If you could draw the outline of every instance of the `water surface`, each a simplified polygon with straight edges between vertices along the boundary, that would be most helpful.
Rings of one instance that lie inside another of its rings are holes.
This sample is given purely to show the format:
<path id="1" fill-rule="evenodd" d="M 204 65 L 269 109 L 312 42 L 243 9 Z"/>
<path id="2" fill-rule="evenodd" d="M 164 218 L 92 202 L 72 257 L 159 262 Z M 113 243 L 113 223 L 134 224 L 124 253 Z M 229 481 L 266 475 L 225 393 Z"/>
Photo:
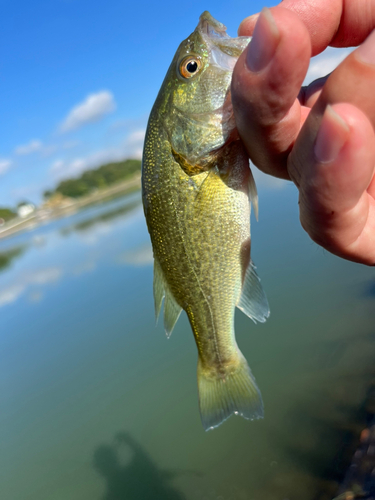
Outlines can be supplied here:
<path id="1" fill-rule="evenodd" d="M 152 292 L 152 256 L 138 192 L 0 241 L 0 498 L 6 500 L 301 500 L 329 499 L 342 473 L 345 451 L 362 424 L 360 408 L 375 372 L 374 270 L 338 259 L 313 244 L 299 226 L 295 189 L 291 186 L 260 192 L 260 221 L 252 224 L 253 256 L 271 305 L 271 319 L 257 326 L 240 312 L 236 312 L 236 336 L 261 389 L 265 405 L 265 419 L 251 423 L 235 416 L 213 432 L 204 433 L 199 417 L 196 382 L 196 347 L 186 318 L 183 314 L 168 341 L 160 324 L 155 328 Z"/>

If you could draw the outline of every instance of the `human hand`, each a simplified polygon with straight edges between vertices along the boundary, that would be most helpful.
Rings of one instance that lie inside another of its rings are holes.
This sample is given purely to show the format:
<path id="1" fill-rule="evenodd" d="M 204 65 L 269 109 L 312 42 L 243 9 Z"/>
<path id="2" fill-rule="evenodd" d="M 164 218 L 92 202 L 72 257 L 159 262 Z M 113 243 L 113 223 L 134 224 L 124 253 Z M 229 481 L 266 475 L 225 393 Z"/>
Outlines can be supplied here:
<path id="1" fill-rule="evenodd" d="M 253 35 L 252 42 L 240 57 L 234 70 L 232 82 L 232 98 L 238 131 L 254 164 L 267 174 L 293 181 L 298 186 L 301 224 L 313 240 L 331 252 L 346 259 L 369 265 L 375 265 L 375 43 L 375 7 L 375 0 L 316 0 L 309 2 L 298 0 L 284 0 L 280 6 L 263 10 L 259 16 L 252 16 L 241 23 L 239 35 Z M 347 57 L 329 77 L 321 79 L 301 90 L 311 56 L 321 52 L 328 46 L 345 47 L 363 44 Z"/>

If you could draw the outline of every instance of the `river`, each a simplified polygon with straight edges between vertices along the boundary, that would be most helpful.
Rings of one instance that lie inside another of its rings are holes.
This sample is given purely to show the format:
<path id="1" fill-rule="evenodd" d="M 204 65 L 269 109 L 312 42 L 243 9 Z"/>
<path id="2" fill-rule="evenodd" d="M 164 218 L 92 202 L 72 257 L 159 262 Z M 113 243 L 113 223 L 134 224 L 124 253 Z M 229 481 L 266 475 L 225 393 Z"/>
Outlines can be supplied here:
<path id="1" fill-rule="evenodd" d="M 234 416 L 215 431 L 204 432 L 199 417 L 196 382 L 196 347 L 184 313 L 168 341 L 160 324 L 155 328 L 152 292 L 152 256 L 139 192 L 101 204 L 0 241 L 0 499 L 11 500 L 327 500 L 333 497 L 364 418 L 360 407 L 375 376 L 375 270 L 336 258 L 312 243 L 299 225 L 296 192 L 292 185 L 281 184 L 273 188 L 260 188 L 260 222 L 252 221 L 253 257 L 270 302 L 271 316 L 265 324 L 254 324 L 238 310 L 236 314 L 236 338 L 261 388 L 265 407 L 265 419 L 253 423 Z"/>

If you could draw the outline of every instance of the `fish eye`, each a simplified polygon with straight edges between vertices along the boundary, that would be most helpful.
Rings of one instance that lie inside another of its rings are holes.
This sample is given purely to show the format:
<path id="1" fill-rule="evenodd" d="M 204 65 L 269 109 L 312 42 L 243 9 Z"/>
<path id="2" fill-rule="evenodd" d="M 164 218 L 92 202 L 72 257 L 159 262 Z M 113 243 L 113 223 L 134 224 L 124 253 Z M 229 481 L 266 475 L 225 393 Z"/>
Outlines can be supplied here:
<path id="1" fill-rule="evenodd" d="M 200 59 L 196 57 L 192 56 L 188 56 L 181 61 L 179 65 L 179 70 L 180 74 L 183 78 L 188 79 L 194 76 L 198 73 L 200 69 L 202 64 Z"/>

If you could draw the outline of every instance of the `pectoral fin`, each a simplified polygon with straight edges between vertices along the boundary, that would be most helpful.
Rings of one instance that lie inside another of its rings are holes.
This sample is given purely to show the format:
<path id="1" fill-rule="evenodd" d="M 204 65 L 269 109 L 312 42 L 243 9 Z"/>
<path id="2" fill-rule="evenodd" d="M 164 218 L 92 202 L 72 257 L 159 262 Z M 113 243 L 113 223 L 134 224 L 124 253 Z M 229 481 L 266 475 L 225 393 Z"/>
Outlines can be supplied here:
<path id="1" fill-rule="evenodd" d="M 159 262 L 155 257 L 154 260 L 154 267 L 153 290 L 154 297 L 155 315 L 156 322 L 157 323 L 160 312 L 163 299 L 165 295 L 164 278 Z"/>
<path id="2" fill-rule="evenodd" d="M 243 284 L 242 293 L 239 301 L 237 307 L 255 322 L 265 322 L 270 313 L 268 301 L 255 269 L 255 266 L 251 260 L 246 271 L 245 278 Z"/>
<path id="3" fill-rule="evenodd" d="M 249 194 L 249 198 L 253 207 L 256 219 L 258 222 L 258 195 L 256 186 L 254 178 L 252 173 L 250 169 L 250 174 L 248 184 Z"/>
<path id="4" fill-rule="evenodd" d="M 172 294 L 165 280 L 159 261 L 155 257 L 154 262 L 154 279 L 153 283 L 154 297 L 156 322 L 159 316 L 163 299 L 164 297 L 164 327 L 168 338 L 169 338 L 177 321 L 182 309 L 177 303 Z"/>

